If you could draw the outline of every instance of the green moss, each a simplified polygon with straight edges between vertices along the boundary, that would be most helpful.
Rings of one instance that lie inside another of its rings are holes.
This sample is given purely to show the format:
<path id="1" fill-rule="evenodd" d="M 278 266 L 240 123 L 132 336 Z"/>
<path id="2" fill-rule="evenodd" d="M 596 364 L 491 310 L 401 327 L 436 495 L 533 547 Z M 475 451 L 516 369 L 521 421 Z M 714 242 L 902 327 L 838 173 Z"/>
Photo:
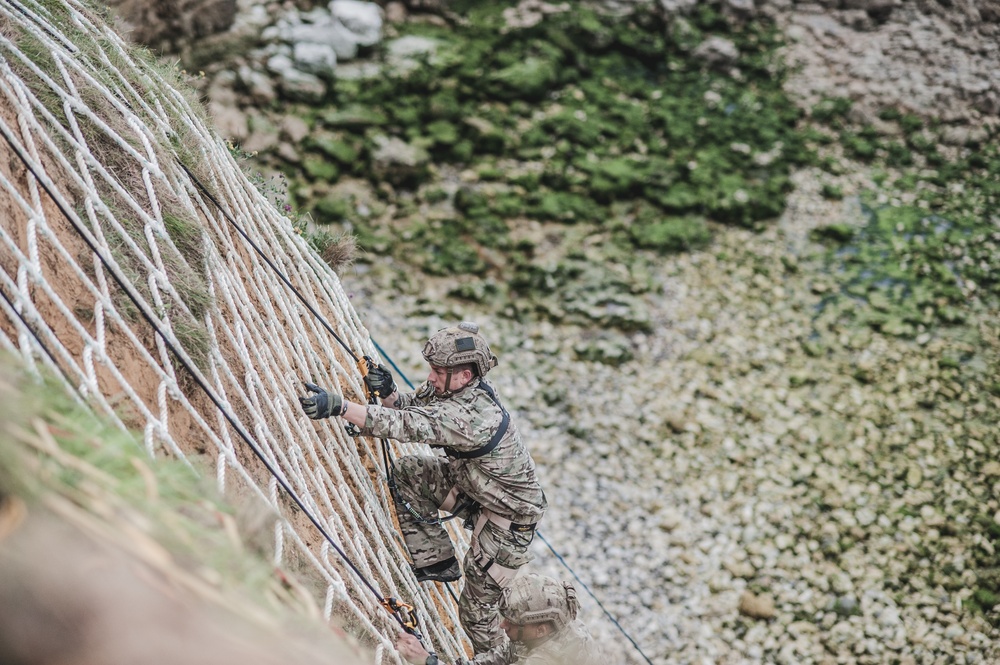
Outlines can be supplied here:
<path id="1" fill-rule="evenodd" d="M 711 240 L 711 234 L 703 217 L 687 216 L 679 217 L 663 215 L 651 209 L 647 214 L 641 215 L 629 228 L 629 234 L 637 245 L 644 248 L 653 249 L 662 253 L 680 251 L 703 247 Z"/>
<path id="2" fill-rule="evenodd" d="M 542 191 L 529 198 L 528 214 L 544 220 L 552 220 L 570 223 L 586 220 L 594 221 L 598 214 L 599 208 L 592 200 L 585 196 L 573 193 L 552 191 Z"/>
<path id="3" fill-rule="evenodd" d="M 834 200 L 838 200 L 843 199 L 843 191 L 841 187 L 829 184 L 824 184 L 821 189 L 821 193 L 824 198 Z"/>
<path id="4" fill-rule="evenodd" d="M 315 206 L 315 216 L 320 224 L 325 224 L 341 221 L 350 218 L 354 212 L 354 205 L 351 200 L 342 196 L 334 195 L 328 195 L 319 200 Z"/>
<path id="5" fill-rule="evenodd" d="M 331 158 L 343 166 L 349 167 L 357 161 L 359 155 L 359 151 L 354 142 L 348 141 L 337 135 L 323 134 L 312 138 L 309 142 L 309 147 L 317 149 L 326 156 Z"/>
<path id="6" fill-rule="evenodd" d="M 462 223 L 455 220 L 445 220 L 428 224 L 418 223 L 411 229 L 413 244 L 417 249 L 414 253 L 416 260 L 422 269 L 431 274 L 440 275 L 470 274 L 479 275 L 486 271 L 487 265 L 480 256 Z"/>
<path id="7" fill-rule="evenodd" d="M 434 143 L 443 146 L 451 146 L 458 142 L 460 136 L 456 125 L 446 120 L 437 120 L 426 126 L 425 130 L 427 134 Z"/>
<path id="8" fill-rule="evenodd" d="M 432 204 L 441 202 L 447 200 L 449 196 L 447 191 L 439 187 L 429 187 L 424 190 L 423 195 L 425 201 Z"/>
<path id="9" fill-rule="evenodd" d="M 825 98 L 811 109 L 811 117 L 818 122 L 828 124 L 832 124 L 845 118 L 852 106 L 851 99 L 844 97 L 838 97 L 836 98 Z"/>
<path id="10" fill-rule="evenodd" d="M 532 259 L 529 247 L 508 247 L 503 220 L 557 221 L 567 225 L 553 233 L 611 231 L 607 253 L 624 247 L 622 271 L 630 275 L 637 248 L 670 251 L 704 245 L 709 238 L 705 219 L 752 227 L 780 216 L 785 206 L 791 168 L 815 159 L 798 128 L 802 114 L 783 92 L 786 70 L 776 55 L 781 33 L 767 19 L 733 25 L 714 8 L 698 7 L 688 19 L 669 22 L 650 10 L 627 17 L 608 17 L 583 6 L 549 15 L 532 28 L 505 31 L 502 11 L 512 3 L 458 3 L 463 23 L 444 27 L 413 23 L 399 25 L 400 33 L 430 36 L 440 43 L 436 54 L 411 71 L 364 82 L 335 82 L 336 108 L 318 111 L 319 125 L 367 135 L 355 161 L 340 145 L 319 149 L 341 168 L 393 186 L 381 189 L 388 204 L 416 214 L 415 201 L 443 202 L 446 187 L 435 183 L 462 168 L 477 172 L 480 180 L 501 183 L 511 190 L 464 187 L 455 198 L 455 216 L 444 235 L 436 222 L 413 230 L 414 240 L 424 243 L 416 254 L 399 256 L 435 274 L 450 274 L 464 266 L 473 271 L 496 270 L 501 281 Z M 375 160 L 374 125 L 380 134 L 427 150 L 436 164 L 454 163 L 454 168 L 427 167 L 413 177 Z M 690 50 L 711 34 L 731 38 L 740 50 L 740 80 L 691 60 Z M 397 253 L 392 234 L 359 229 L 359 244 L 370 252 L 374 246 Z M 658 217 L 625 232 L 623 210 L 654 209 Z M 329 165 L 308 162 L 302 166 L 306 179 L 329 179 Z M 485 246 L 508 252 L 503 262 L 485 268 Z M 830 101 L 829 117 L 845 118 L 849 101 Z M 430 182 L 417 199 L 399 195 L 400 190 L 416 189 Z M 600 309 L 587 297 L 579 310 Z M 545 315 L 568 316 L 554 304 Z M 439 248 L 440 258 L 433 258 L 427 247 Z"/>
<path id="11" fill-rule="evenodd" d="M 849 241 L 854 237 L 856 230 L 853 226 L 843 223 L 836 223 L 818 227 L 811 232 L 812 238 L 819 240 L 827 240 L 839 243 L 844 243 Z"/>
<path id="12" fill-rule="evenodd" d="M 842 142 L 847 154 L 854 158 L 864 161 L 870 161 L 877 155 L 877 143 L 862 136 L 853 134 L 845 133 L 842 137 Z"/>
<path id="13" fill-rule="evenodd" d="M 340 174 L 340 169 L 327 158 L 315 157 L 306 157 L 302 163 L 303 171 L 308 175 L 310 179 L 326 182 L 331 182 L 336 180 Z"/>
<path id="14" fill-rule="evenodd" d="M 489 75 L 486 80 L 493 84 L 492 89 L 499 98 L 506 99 L 518 98 L 522 99 L 535 100 L 539 99 L 557 79 L 557 63 L 542 58 L 531 56 L 522 61 L 515 62 Z"/>

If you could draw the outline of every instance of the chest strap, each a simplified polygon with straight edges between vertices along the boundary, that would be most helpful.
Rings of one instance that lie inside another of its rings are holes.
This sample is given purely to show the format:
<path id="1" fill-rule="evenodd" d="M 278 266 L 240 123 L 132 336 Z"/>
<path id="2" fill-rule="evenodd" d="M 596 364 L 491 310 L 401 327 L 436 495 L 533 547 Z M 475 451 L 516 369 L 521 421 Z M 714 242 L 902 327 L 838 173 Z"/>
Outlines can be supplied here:
<path id="1" fill-rule="evenodd" d="M 467 459 L 472 459 L 487 455 L 495 449 L 506 433 L 508 428 L 510 418 L 508 413 L 500 403 L 492 389 L 481 380 L 476 388 L 483 390 L 500 410 L 502 414 L 501 422 L 488 443 L 477 449 L 470 451 L 455 451 L 451 449 L 445 449 L 447 455 L 452 458 Z"/>

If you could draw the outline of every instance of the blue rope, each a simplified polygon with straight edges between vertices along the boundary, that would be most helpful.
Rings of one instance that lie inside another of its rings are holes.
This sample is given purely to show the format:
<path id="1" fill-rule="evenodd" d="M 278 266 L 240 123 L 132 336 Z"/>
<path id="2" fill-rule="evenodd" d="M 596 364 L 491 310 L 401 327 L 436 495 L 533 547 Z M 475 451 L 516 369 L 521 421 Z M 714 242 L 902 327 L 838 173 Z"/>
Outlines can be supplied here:
<path id="1" fill-rule="evenodd" d="M 405 382 L 410 389 L 415 389 L 415 387 L 408 378 L 390 357 L 386 353 L 380 345 L 372 338 L 373 345 L 374 345 L 380 356 L 386 359 L 390 365 Z"/>
<path id="2" fill-rule="evenodd" d="M 559 562 L 567 569 L 577 582 L 581 585 L 600 608 L 607 617 L 629 641 L 647 663 L 652 665 L 651 661 L 646 655 L 635 641 L 625 630 L 615 618 L 605 607 L 585 582 L 583 582 L 577 574 L 554 548 L 541 532 L 536 531 L 536 534 L 552 553 Z"/>
<path id="3" fill-rule="evenodd" d="M 625 637 L 648 664 L 653 665 L 651 661 L 636 642 L 625 630 L 618 621 L 605 607 L 590 588 L 577 574 L 544 536 L 540 531 L 534 532 L 547 547 L 555 557 L 570 573 L 596 603 L 605 615 Z M 380 356 L 385 359 L 410 388 L 414 390 L 414 386 L 406 376 L 373 337 L 372 341 Z"/>

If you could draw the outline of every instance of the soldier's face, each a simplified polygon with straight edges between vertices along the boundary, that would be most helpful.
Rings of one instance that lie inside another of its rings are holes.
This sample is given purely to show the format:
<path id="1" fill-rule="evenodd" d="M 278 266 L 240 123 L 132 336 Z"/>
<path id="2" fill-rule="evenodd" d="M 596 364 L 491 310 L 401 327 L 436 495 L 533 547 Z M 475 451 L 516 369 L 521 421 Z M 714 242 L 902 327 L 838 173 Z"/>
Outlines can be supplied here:
<path id="1" fill-rule="evenodd" d="M 534 624 L 530 624 L 522 626 L 512 623 L 505 618 L 501 618 L 500 627 L 507 635 L 511 641 L 520 642 L 531 642 L 546 636 L 550 632 L 551 627 L 548 623 Z"/>
<path id="2" fill-rule="evenodd" d="M 449 382 L 447 368 L 431 365 L 429 374 L 427 380 L 434 388 L 436 394 L 440 395 L 450 391 L 455 391 L 460 389 L 470 382 L 471 378 L 471 373 L 467 370 L 453 373 Z"/>

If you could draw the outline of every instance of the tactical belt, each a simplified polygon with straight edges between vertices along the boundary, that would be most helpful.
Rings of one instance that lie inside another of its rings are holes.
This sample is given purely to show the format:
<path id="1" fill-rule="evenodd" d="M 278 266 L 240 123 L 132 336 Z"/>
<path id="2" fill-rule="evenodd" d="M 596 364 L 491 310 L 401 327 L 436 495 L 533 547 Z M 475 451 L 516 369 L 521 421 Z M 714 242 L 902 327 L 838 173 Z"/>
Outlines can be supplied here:
<path id="1" fill-rule="evenodd" d="M 495 559 L 488 557 L 481 549 L 479 542 L 479 536 L 487 522 L 492 522 L 504 530 L 519 534 L 530 534 L 529 542 L 533 539 L 534 531 L 537 523 L 525 524 L 518 524 L 487 509 L 482 508 L 476 520 L 471 541 L 472 554 L 477 563 L 503 588 L 507 588 L 517 574 L 517 569 L 506 567 L 496 563 Z"/>
<path id="2" fill-rule="evenodd" d="M 514 533 L 523 534 L 528 533 L 532 533 L 538 523 L 517 524 L 484 508 L 481 513 L 485 519 L 492 522 L 504 530 L 508 530 Z"/>
<path id="3" fill-rule="evenodd" d="M 472 459 L 487 455 L 495 449 L 506 433 L 508 428 L 510 418 L 508 413 L 500 403 L 492 389 L 487 386 L 481 379 L 477 388 L 483 390 L 501 411 L 502 415 L 502 419 L 496 431 L 488 443 L 477 449 L 470 451 L 455 451 L 445 447 L 445 452 L 449 457 L 463 459 Z"/>

